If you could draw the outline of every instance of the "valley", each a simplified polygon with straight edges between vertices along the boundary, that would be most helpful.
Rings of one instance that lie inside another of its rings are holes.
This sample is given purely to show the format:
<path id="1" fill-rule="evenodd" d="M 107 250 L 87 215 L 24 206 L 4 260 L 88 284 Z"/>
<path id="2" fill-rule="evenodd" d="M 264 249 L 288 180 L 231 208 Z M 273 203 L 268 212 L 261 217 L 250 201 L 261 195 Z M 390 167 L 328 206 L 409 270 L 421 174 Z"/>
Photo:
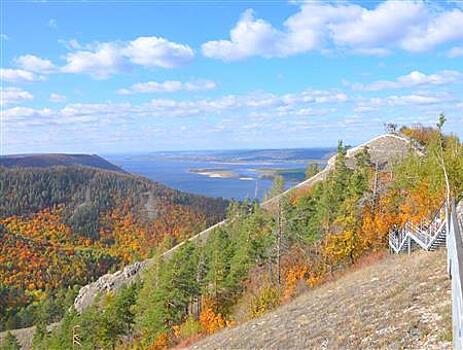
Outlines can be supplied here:
<path id="1" fill-rule="evenodd" d="M 346 147 L 340 141 L 336 154 L 310 178 L 287 190 L 280 169 L 275 170 L 273 184 L 261 206 L 257 201 L 228 202 L 178 192 L 141 177 L 82 167 L 55 167 L 33 171 L 35 180 L 52 176 L 53 184 L 71 185 L 59 177 L 74 178 L 75 190 L 70 198 L 56 185 L 43 193 L 30 189 L 16 192 L 24 198 L 32 191 L 35 195 L 23 203 L 8 195 L 9 205 L 3 205 L 3 214 L 19 213 L 2 219 L 2 238 L 6 255 L 27 257 L 38 264 L 27 267 L 13 259 L 7 266 L 6 292 L 12 303 L 3 306 L 10 316 L 5 321 L 7 327 L 32 321 L 37 327 L 16 334 L 34 334 L 33 349 L 68 348 L 76 327 L 85 347 L 123 348 L 128 346 L 159 349 L 172 347 L 215 348 L 232 344 L 236 346 L 277 347 L 287 344 L 293 347 L 329 344 L 348 348 L 374 344 L 382 347 L 388 339 L 402 345 L 448 347 L 448 303 L 432 312 L 432 325 L 410 314 L 410 322 L 416 323 L 412 336 L 399 336 L 400 332 L 408 332 L 395 317 L 385 318 L 379 315 L 399 302 L 406 306 L 417 285 L 409 278 L 397 279 L 392 277 L 398 263 L 409 273 L 416 271 L 415 267 L 432 258 L 431 252 L 404 259 L 386 258 L 387 240 L 391 228 L 410 220 L 420 222 L 434 216 L 443 199 L 442 190 L 434 191 L 430 183 L 443 184 L 441 174 L 433 171 L 436 164 L 435 152 L 442 136 L 446 143 L 444 156 L 452 170 L 452 187 L 461 192 L 462 148 L 459 140 L 431 128 L 402 128 L 400 134 L 382 135 L 354 148 Z M 331 329 L 310 321 L 312 328 L 301 330 L 300 318 L 330 319 L 329 323 L 342 324 L 342 320 L 363 310 L 376 293 L 374 288 L 391 289 L 373 314 L 358 314 L 356 330 L 338 327 L 341 334 L 334 339 Z M 330 311 L 328 306 L 359 290 L 366 297 L 344 307 L 345 313 Z M 30 183 L 31 168 L 1 169 L 5 172 L 16 172 L 14 177 L 2 177 Z M 448 281 L 440 263 L 434 268 L 427 264 L 441 281 L 439 291 L 446 297 Z M 280 320 L 286 320 L 279 342 L 268 335 Z M 425 274 L 416 274 L 415 280 L 422 280 L 420 291 L 427 282 L 430 291 L 435 281 Z M 98 251 L 98 260 L 87 260 L 81 251 Z M 432 310 L 424 298 L 414 301 L 414 306 Z M 94 217 L 84 210 L 90 205 L 105 216 Z M 49 334 L 43 327 L 64 317 Z M 243 327 L 250 327 L 249 339 L 239 335 Z M 395 299 L 393 295 L 404 288 L 409 291 Z M 439 333 L 430 331 L 437 323 L 441 329 Z M 360 333 L 367 322 L 375 325 Z M 89 283 L 77 292 L 75 285 Z M 54 271 L 55 275 L 39 275 L 45 271 Z M 14 299 L 19 291 L 24 293 L 22 298 Z M 316 309 L 319 302 L 327 308 Z M 221 221 L 226 206 L 226 220 Z M 30 210 L 41 205 L 46 209 Z M 92 271 L 89 266 L 101 268 Z M 216 213 L 212 222 L 210 215 Z"/>
<path id="2" fill-rule="evenodd" d="M 330 148 L 306 148 L 308 149 L 280 150 L 204 151 L 179 151 L 136 154 L 109 154 L 104 157 L 128 172 L 138 174 L 180 190 L 187 192 L 200 194 L 212 197 L 220 197 L 231 200 L 255 199 L 262 200 L 265 194 L 270 188 L 275 175 L 283 175 L 287 189 L 305 179 L 305 170 L 310 162 L 317 162 L 322 168 L 336 149 Z"/>
<path id="3" fill-rule="evenodd" d="M 167 249 L 220 220 L 224 217 L 227 202 L 220 199 L 212 199 L 180 192 L 138 176 L 131 175 L 123 171 L 110 171 L 93 167 L 96 163 L 91 163 L 92 167 L 77 165 L 63 166 L 0 168 L 1 195 L 0 200 L 0 295 L 0 326 L 1 330 L 27 327 L 39 321 L 49 323 L 60 319 L 67 308 L 71 306 L 80 286 L 90 282 L 109 271 L 114 271 L 132 262 L 148 258 L 158 249 Z M 46 319 L 41 319 L 43 312 Z"/>

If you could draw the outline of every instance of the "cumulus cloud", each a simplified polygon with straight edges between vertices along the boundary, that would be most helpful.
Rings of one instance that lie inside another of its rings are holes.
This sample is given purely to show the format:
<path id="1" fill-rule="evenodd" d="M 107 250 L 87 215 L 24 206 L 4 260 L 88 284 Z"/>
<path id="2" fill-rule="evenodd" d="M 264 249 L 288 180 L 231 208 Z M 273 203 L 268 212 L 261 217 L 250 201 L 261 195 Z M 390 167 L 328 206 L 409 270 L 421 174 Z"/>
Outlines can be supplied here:
<path id="1" fill-rule="evenodd" d="M 24 70 L 38 73 L 42 74 L 53 73 L 56 69 L 55 65 L 49 60 L 38 57 L 37 56 L 28 54 L 21 56 L 15 60 L 18 65 Z"/>
<path id="2" fill-rule="evenodd" d="M 413 2 L 388 1 L 379 4 L 376 8 L 369 10 L 365 8 L 361 8 L 354 18 L 350 18 L 346 21 L 334 24 L 332 28 L 332 33 L 333 39 L 336 44 L 353 48 L 374 50 L 377 49 L 382 49 L 385 44 L 393 42 L 398 43 L 405 33 L 409 33 L 414 27 L 422 22 L 428 15 L 428 11 L 424 2 Z"/>
<path id="3" fill-rule="evenodd" d="M 401 41 L 401 46 L 408 51 L 413 52 L 422 52 L 431 50 L 441 44 L 463 40 L 463 11 L 460 9 L 455 9 L 450 11 L 438 13 L 434 13 L 428 12 L 426 17 L 428 20 L 420 23 L 416 27 L 409 31 Z"/>
<path id="4" fill-rule="evenodd" d="M 66 57 L 67 64 L 61 68 L 61 71 L 67 73 L 86 73 L 97 79 L 101 79 L 106 78 L 113 74 L 120 72 L 123 67 L 123 58 L 120 53 L 120 49 L 115 44 L 109 43 L 100 43 L 102 44 L 97 44 L 94 50 L 84 51 L 79 51 L 68 53 Z"/>
<path id="5" fill-rule="evenodd" d="M 311 2 L 302 3 L 298 12 L 286 19 L 281 30 L 263 19 L 256 18 L 254 12 L 249 9 L 244 12 L 236 24 L 231 30 L 229 39 L 208 41 L 202 45 L 202 53 L 207 57 L 229 61 L 238 60 L 253 56 L 269 57 L 282 57 L 305 52 L 338 48 L 360 54 L 375 55 L 386 55 L 393 49 L 401 49 L 411 52 L 422 52 L 431 50 L 442 44 L 463 40 L 463 10 L 456 8 L 446 10 L 422 1 L 395 1 L 391 0 L 379 4 L 374 9 L 368 9 L 358 5 L 346 3 L 333 3 Z"/>
<path id="6" fill-rule="evenodd" d="M 189 46 L 172 42 L 166 39 L 152 36 L 153 37 L 140 37 L 132 41 L 126 42 L 110 42 L 98 43 L 84 47 L 76 42 L 73 42 L 73 47 L 81 48 L 76 51 L 68 53 L 66 57 L 67 64 L 61 70 L 67 73 L 86 73 L 97 79 L 103 79 L 120 72 L 127 68 L 130 63 L 147 67 L 173 68 L 190 62 L 194 57 L 194 52 Z"/>
<path id="7" fill-rule="evenodd" d="M 50 102 L 57 103 L 61 103 L 66 101 L 67 100 L 66 96 L 54 93 L 51 93 L 49 98 Z"/>
<path id="8" fill-rule="evenodd" d="M 367 84 L 352 84 L 352 88 L 355 90 L 366 91 L 376 91 L 390 89 L 412 88 L 413 87 L 437 85 L 445 85 L 459 82 L 463 82 L 463 73 L 451 70 L 446 70 L 435 73 L 427 75 L 427 74 L 417 71 L 413 71 L 406 75 L 401 76 L 394 80 L 380 80 Z"/>
<path id="9" fill-rule="evenodd" d="M 27 91 L 14 87 L 5 87 L 7 88 L 3 88 L 2 97 L 0 104 L 2 106 L 10 104 L 16 104 L 27 101 L 33 100 L 33 95 Z"/>
<path id="10" fill-rule="evenodd" d="M 351 16 L 356 10 L 356 6 L 338 6 L 310 4 L 302 7 L 301 11 L 288 19 L 284 24 L 285 30 L 279 30 L 263 19 L 256 19 L 253 10 L 249 9 L 244 12 L 235 26 L 230 32 L 230 39 L 210 41 L 202 44 L 202 51 L 205 56 L 230 61 L 237 60 L 252 56 L 261 56 L 266 58 L 277 57 L 283 57 L 316 49 L 320 47 L 324 38 L 323 28 L 330 19 L 336 20 Z"/>
<path id="11" fill-rule="evenodd" d="M 150 82 L 137 83 L 128 88 L 117 90 L 118 94 L 125 95 L 140 93 L 168 93 L 180 91 L 193 91 L 210 90 L 215 89 L 217 85 L 215 82 L 208 80 L 197 80 L 193 81 L 185 82 L 174 80 L 169 80 L 164 82 L 148 81 Z"/>
<path id="12" fill-rule="evenodd" d="M 250 56 L 261 56 L 266 57 L 285 56 L 285 34 L 275 29 L 272 25 L 265 21 L 260 19 L 255 19 L 252 10 L 247 10 L 242 15 L 235 27 L 230 31 L 230 40 L 225 40 L 209 41 L 202 45 L 202 51 L 205 56 L 213 58 L 217 58 L 229 61 L 241 59 Z"/>
<path id="13" fill-rule="evenodd" d="M 1 68 L 0 71 L 0 75 L 2 79 L 2 80 L 15 83 L 22 82 L 31 82 L 35 81 L 44 80 L 44 77 L 40 75 L 35 74 L 35 73 L 20 69 Z"/>
<path id="14" fill-rule="evenodd" d="M 121 51 L 122 55 L 128 57 L 130 61 L 136 64 L 151 67 L 173 68 L 190 62 L 194 57 L 194 53 L 191 47 L 181 44 L 175 43 L 159 37 L 152 36 L 150 37 L 140 37 L 128 43 Z"/>

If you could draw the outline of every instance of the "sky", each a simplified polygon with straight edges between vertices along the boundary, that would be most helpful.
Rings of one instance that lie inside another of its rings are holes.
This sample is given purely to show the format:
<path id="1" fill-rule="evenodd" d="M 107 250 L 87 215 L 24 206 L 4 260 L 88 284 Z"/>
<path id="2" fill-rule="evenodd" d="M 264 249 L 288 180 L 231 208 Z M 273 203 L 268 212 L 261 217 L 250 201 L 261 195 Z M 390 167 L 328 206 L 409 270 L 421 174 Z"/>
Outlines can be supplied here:
<path id="1" fill-rule="evenodd" d="M 463 137 L 463 2 L 455 1 L 253 1 L 119 1 L 25 1 L 3 0 L 1 4 L 1 154 L 49 152 L 98 153 L 124 153 L 175 150 L 263 148 L 289 148 L 335 146 L 339 139 L 354 146 L 384 132 L 384 123 L 433 125 L 441 111 L 447 115 L 446 131 Z"/>

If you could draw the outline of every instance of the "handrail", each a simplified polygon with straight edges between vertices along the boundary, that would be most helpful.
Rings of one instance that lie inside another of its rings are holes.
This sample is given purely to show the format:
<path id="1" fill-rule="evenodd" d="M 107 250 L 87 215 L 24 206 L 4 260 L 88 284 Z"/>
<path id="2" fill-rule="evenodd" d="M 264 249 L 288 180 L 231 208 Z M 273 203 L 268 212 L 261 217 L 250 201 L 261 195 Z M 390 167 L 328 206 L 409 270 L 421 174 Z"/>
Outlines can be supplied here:
<path id="1" fill-rule="evenodd" d="M 453 345 L 454 349 L 461 350 L 463 349 L 463 273 L 463 238 L 462 233 L 463 206 L 463 201 L 461 201 L 457 207 L 454 202 L 453 202 L 448 213 L 448 219 L 447 240 L 448 260 L 449 274 L 452 281 L 451 285 L 452 299 L 452 316 L 453 338 Z"/>
<path id="2" fill-rule="evenodd" d="M 448 262 L 448 272 L 452 281 L 451 285 L 452 299 L 452 318 L 453 348 L 459 350 L 463 350 L 463 242 L 463 199 L 456 206 L 454 199 L 449 207 L 446 205 L 440 208 L 429 224 L 424 224 L 423 220 L 418 226 L 409 221 L 400 229 L 391 231 L 389 235 L 389 245 L 392 251 L 399 253 L 406 247 L 410 253 L 412 241 L 425 250 L 430 250 L 435 242 L 440 243 L 443 241 L 438 239 L 446 238 Z"/>
<path id="3" fill-rule="evenodd" d="M 436 212 L 436 213 L 431 220 L 422 220 L 418 225 L 408 220 L 400 229 L 392 230 L 389 235 L 389 247 L 396 253 L 401 252 L 405 245 L 410 253 L 411 247 L 412 241 L 425 250 L 430 250 L 435 248 L 435 244 L 441 243 L 440 238 L 446 236 L 447 228 L 444 212 L 445 208 L 445 202 Z"/>

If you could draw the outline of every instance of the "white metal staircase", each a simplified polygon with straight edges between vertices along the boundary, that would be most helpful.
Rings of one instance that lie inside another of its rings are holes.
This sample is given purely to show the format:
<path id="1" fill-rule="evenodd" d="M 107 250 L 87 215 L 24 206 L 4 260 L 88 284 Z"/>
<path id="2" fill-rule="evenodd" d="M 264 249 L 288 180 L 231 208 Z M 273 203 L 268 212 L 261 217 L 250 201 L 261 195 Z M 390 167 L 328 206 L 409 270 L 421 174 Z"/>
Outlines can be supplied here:
<path id="1" fill-rule="evenodd" d="M 395 253 L 406 252 L 410 253 L 413 249 L 420 248 L 429 251 L 434 250 L 439 247 L 447 246 L 448 268 L 448 272 L 452 282 L 451 286 L 452 302 L 452 320 L 453 348 L 459 350 L 463 350 L 463 199 L 457 205 L 453 199 L 448 203 L 444 204 L 429 223 L 424 221 L 418 225 L 408 222 L 401 228 L 392 230 L 389 235 L 389 244 L 391 251 Z"/>
<path id="2" fill-rule="evenodd" d="M 446 209 L 444 204 L 437 212 L 431 220 L 424 220 L 417 225 L 409 221 L 401 228 L 391 230 L 389 234 L 389 246 L 392 252 L 396 253 L 405 252 L 410 252 L 418 248 L 429 251 L 446 246 L 447 229 L 446 220 Z"/>

